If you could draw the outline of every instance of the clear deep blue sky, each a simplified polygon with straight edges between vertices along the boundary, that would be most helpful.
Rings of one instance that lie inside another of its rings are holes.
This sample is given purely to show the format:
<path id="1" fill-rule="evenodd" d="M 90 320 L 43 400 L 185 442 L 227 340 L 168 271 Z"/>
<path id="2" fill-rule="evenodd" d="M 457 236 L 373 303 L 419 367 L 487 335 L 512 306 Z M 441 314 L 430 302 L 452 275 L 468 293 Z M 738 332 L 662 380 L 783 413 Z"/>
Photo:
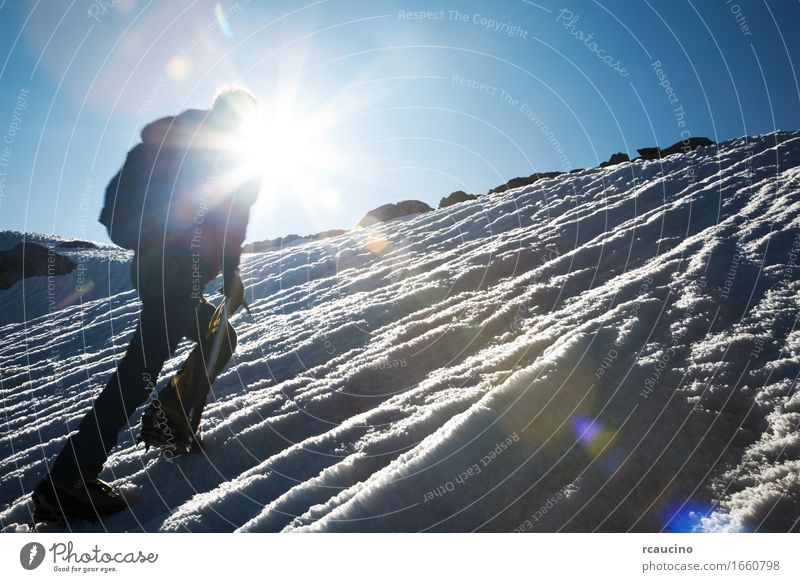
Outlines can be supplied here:
<path id="1" fill-rule="evenodd" d="M 614 1 L 562 0 L 473 2 L 281 1 L 168 2 L 80 0 L 68 1 L 4 1 L 0 10 L 0 228 L 44 232 L 107 241 L 98 217 L 104 189 L 146 122 L 191 107 L 207 107 L 217 86 L 234 81 L 250 87 L 269 108 L 292 108 L 292 123 L 306 133 L 300 144 L 317 152 L 297 161 L 297 176 L 272 183 L 256 205 L 248 240 L 353 226 L 366 210 L 390 201 L 414 198 L 436 205 L 440 197 L 456 189 L 480 193 L 515 176 L 541 171 L 595 166 L 614 152 L 677 142 L 683 131 L 719 141 L 781 129 L 800 129 L 800 94 L 795 68 L 800 67 L 800 4 L 796 1 Z M 421 20 L 418 10 L 434 11 Z"/>

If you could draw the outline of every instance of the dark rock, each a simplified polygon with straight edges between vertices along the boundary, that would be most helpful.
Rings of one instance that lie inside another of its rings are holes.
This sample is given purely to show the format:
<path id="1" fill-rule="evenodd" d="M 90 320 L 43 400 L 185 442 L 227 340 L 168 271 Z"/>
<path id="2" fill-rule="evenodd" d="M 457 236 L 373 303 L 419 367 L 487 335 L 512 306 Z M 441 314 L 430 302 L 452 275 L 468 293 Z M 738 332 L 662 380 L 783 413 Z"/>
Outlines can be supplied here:
<path id="1" fill-rule="evenodd" d="M 541 179 L 545 179 L 555 177 L 563 174 L 563 172 L 555 171 L 551 172 L 535 173 L 526 177 L 517 177 L 510 180 L 506 183 L 490 190 L 489 194 L 505 192 L 510 189 L 518 188 L 532 184 Z"/>
<path id="2" fill-rule="evenodd" d="M 93 242 L 78 240 L 70 240 L 66 241 L 60 242 L 57 246 L 61 248 L 67 248 L 90 249 L 95 249 L 99 247 Z"/>
<path id="3" fill-rule="evenodd" d="M 287 245 L 296 242 L 302 238 L 300 235 L 294 234 L 290 234 L 283 237 L 278 237 L 277 241 L 282 245 Z"/>
<path id="4" fill-rule="evenodd" d="M 647 148 L 636 149 L 641 159 L 646 160 L 653 160 L 660 159 L 660 149 L 657 147 L 651 147 Z"/>
<path id="5" fill-rule="evenodd" d="M 713 145 L 715 142 L 706 137 L 691 137 L 675 143 L 667 148 L 663 149 L 656 147 L 643 148 L 636 150 L 640 155 L 641 159 L 648 160 L 654 160 L 674 154 L 687 153 L 697 148 Z"/>
<path id="6" fill-rule="evenodd" d="M 614 153 L 607 162 L 602 163 L 598 166 L 602 168 L 630 161 L 628 154 L 619 152 L 621 153 Z"/>
<path id="7" fill-rule="evenodd" d="M 254 253 L 265 252 L 274 249 L 274 240 L 265 240 L 263 241 L 256 241 L 247 244 L 243 246 L 242 253 Z"/>
<path id="8" fill-rule="evenodd" d="M 447 207 L 458 203 L 467 201 L 477 199 L 477 196 L 473 194 L 468 194 L 460 190 L 458 190 L 441 199 L 438 206 L 439 209 Z"/>
<path id="9" fill-rule="evenodd" d="M 68 258 L 58 254 L 44 246 L 36 243 L 29 242 L 18 244 L 10 250 L 0 251 L 0 289 L 8 289 L 15 283 L 26 277 L 39 276 L 58 276 L 68 274 L 76 268 L 76 264 Z"/>
<path id="10" fill-rule="evenodd" d="M 716 143 L 706 137 L 691 137 L 684 140 L 680 141 L 661 151 L 662 157 L 678 153 L 687 153 L 695 149 L 712 145 Z"/>
<path id="11" fill-rule="evenodd" d="M 329 238 L 346 233 L 348 231 L 341 229 L 333 229 L 314 234 L 301 236 L 295 234 L 291 234 L 284 237 L 278 237 L 274 239 L 253 242 L 248 244 L 243 247 L 243 252 L 248 253 L 253 253 L 264 252 L 281 248 L 287 245 L 299 242 L 305 242 Z"/>
<path id="12" fill-rule="evenodd" d="M 349 231 L 342 229 L 329 229 L 331 230 L 322 231 L 313 236 L 317 239 L 325 239 L 330 238 L 344 234 Z"/>
<path id="13" fill-rule="evenodd" d="M 519 177 L 513 178 L 506 183 L 506 189 L 513 189 L 523 187 L 532 184 L 538 180 L 538 176 L 532 176 L 528 177 Z"/>
<path id="14" fill-rule="evenodd" d="M 387 204 L 374 209 L 368 212 L 358 223 L 359 228 L 367 227 L 377 223 L 386 221 L 405 216 L 431 211 L 434 210 L 429 205 L 421 201 L 415 200 L 407 200 L 400 202 Z"/>

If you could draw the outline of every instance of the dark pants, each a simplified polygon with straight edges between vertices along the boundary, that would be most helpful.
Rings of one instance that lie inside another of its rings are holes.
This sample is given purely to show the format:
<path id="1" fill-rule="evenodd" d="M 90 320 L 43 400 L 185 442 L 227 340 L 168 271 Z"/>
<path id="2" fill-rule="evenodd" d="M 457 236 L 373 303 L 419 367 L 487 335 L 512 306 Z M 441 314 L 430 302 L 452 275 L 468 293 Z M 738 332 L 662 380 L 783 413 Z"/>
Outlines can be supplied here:
<path id="1" fill-rule="evenodd" d="M 192 255 L 186 250 L 160 249 L 141 254 L 134 262 L 132 270 L 133 281 L 142 302 L 138 324 L 125 354 L 108 383 L 94 402 L 93 408 L 82 418 L 77 431 L 69 439 L 50 471 L 51 478 L 55 481 L 97 478 L 111 450 L 116 444 L 119 430 L 126 426 L 131 415 L 150 395 L 166 360 L 172 356 L 180 340 L 185 337 L 198 341 L 208 326 L 215 308 L 201 297 L 204 277 L 197 278 L 198 266 L 192 262 Z"/>

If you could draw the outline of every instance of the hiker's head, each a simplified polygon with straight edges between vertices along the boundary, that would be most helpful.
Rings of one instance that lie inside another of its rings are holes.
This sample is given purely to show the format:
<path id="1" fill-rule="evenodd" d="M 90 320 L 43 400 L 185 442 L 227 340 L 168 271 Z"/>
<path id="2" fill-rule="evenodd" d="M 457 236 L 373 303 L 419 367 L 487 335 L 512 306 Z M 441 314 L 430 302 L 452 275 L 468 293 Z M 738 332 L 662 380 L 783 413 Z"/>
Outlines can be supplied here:
<path id="1" fill-rule="evenodd" d="M 215 123 L 231 131 L 239 131 L 243 123 L 258 116 L 260 109 L 259 100 L 249 91 L 242 87 L 234 85 L 227 85 L 218 90 L 214 98 L 210 116 Z"/>

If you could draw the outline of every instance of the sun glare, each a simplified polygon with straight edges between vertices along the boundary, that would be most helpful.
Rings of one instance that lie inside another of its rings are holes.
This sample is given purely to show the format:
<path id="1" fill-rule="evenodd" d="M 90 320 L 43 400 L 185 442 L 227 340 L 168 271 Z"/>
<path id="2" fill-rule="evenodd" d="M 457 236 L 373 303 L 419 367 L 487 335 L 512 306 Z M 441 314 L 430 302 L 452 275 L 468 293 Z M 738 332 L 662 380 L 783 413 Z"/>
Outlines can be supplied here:
<path id="1" fill-rule="evenodd" d="M 271 113 L 243 121 L 239 148 L 243 162 L 250 174 L 260 174 L 265 189 L 280 188 L 290 188 L 293 195 L 303 198 L 318 198 L 328 206 L 339 197 L 328 188 L 317 183 L 317 175 L 337 164 L 335 157 L 327 147 L 324 140 L 324 133 L 314 121 L 300 118 L 287 111 Z"/>

